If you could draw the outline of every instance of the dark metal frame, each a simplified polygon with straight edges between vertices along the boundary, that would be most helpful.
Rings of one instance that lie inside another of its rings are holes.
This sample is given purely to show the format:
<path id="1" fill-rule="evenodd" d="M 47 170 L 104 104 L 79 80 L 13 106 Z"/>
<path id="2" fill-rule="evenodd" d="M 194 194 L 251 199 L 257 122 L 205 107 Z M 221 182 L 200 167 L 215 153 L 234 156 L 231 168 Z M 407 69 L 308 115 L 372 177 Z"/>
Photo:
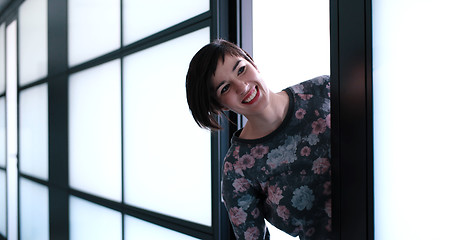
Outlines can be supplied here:
<path id="1" fill-rule="evenodd" d="M 212 134 L 212 226 L 210 227 L 127 205 L 123 202 L 115 202 L 70 188 L 68 178 L 68 79 L 69 75 L 109 61 L 115 59 L 123 59 L 123 57 L 205 27 L 211 27 L 211 39 L 221 37 L 229 39 L 229 26 L 231 6 L 228 0 L 210 0 L 210 6 L 211 10 L 148 37 L 109 53 L 73 67 L 68 67 L 67 5 L 67 1 L 53 0 L 48 0 L 48 63 L 48 76 L 23 86 L 18 86 L 18 92 L 43 83 L 48 83 L 49 121 L 49 180 L 45 181 L 19 172 L 18 176 L 48 187 L 49 191 L 49 222 L 50 239 L 69 239 L 69 196 L 75 196 L 121 212 L 123 217 L 127 214 L 170 229 L 202 239 L 231 239 L 229 232 L 229 222 L 224 207 L 221 203 L 220 181 L 220 153 L 227 151 L 229 137 L 225 137 L 225 131 Z M 17 9 L 24 0 L 18 0 L 12 2 L 0 17 L 2 20 L 6 14 L 9 22 L 17 19 Z M 18 234 L 20 234 L 20 224 L 18 224 Z"/>
<path id="2" fill-rule="evenodd" d="M 50 221 L 50 239 L 69 239 L 69 196 L 73 195 L 121 212 L 123 216 L 127 214 L 192 236 L 204 239 L 234 239 L 227 214 L 221 202 L 220 180 L 223 155 L 227 152 L 232 134 L 239 127 L 226 120 L 222 120 L 223 130 L 218 133 L 212 133 L 212 226 L 209 227 L 145 210 L 78 191 L 70 188 L 68 179 L 68 75 L 116 59 L 158 44 L 204 27 L 210 26 L 212 39 L 220 37 L 236 43 L 251 53 L 252 48 L 245 39 L 251 32 L 247 25 L 241 24 L 248 19 L 239 9 L 251 7 L 251 0 L 210 0 L 211 10 L 139 41 L 97 58 L 73 67 L 68 67 L 67 56 L 68 49 L 67 42 L 67 1 L 48 0 L 49 33 L 48 52 L 49 61 L 47 77 L 25 86 L 17 87 L 20 91 L 44 82 L 48 82 L 49 118 L 49 182 L 19 173 L 19 176 L 49 187 Z M 372 92 L 371 0 L 354 0 L 350 1 L 330 0 L 331 34 L 332 133 L 333 185 L 333 228 L 336 239 L 374 239 L 373 206 Z M 8 23 L 16 19 L 18 8 L 23 0 L 12 1 L 0 17 L 0 21 Z M 232 122 L 241 122 L 236 114 L 227 113 Z"/>
<path id="3" fill-rule="evenodd" d="M 374 238 L 373 193 L 373 173 L 372 96 L 372 65 L 371 0 L 354 0 L 350 1 L 330 0 L 331 34 L 331 74 L 332 122 L 333 200 L 332 204 L 333 214 L 333 229 L 335 234 L 335 239 L 361 240 Z"/>

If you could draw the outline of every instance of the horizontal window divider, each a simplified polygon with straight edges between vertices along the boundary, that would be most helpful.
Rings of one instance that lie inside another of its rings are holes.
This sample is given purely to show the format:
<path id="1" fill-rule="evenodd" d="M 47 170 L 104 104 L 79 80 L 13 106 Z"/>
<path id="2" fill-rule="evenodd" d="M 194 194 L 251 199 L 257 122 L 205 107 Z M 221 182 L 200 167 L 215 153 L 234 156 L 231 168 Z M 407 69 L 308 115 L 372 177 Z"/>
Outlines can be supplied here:
<path id="1" fill-rule="evenodd" d="M 5 92 L 1 94 L 0 93 L 0 97 L 5 97 L 6 96 L 6 92 Z"/>
<path id="2" fill-rule="evenodd" d="M 202 239 L 213 239 L 212 235 L 213 231 L 211 227 L 206 226 L 177 218 L 172 217 L 139 208 L 127 205 L 125 205 L 125 214 L 132 216 L 157 225 L 195 237 Z"/>
<path id="3" fill-rule="evenodd" d="M 45 83 L 47 83 L 49 79 L 46 77 L 47 78 L 43 78 L 35 81 L 18 87 L 19 92 L 20 91 L 39 85 Z"/>
<path id="4" fill-rule="evenodd" d="M 45 180 L 26 174 L 22 173 L 19 172 L 19 176 L 28 180 L 32 181 L 36 183 L 38 183 L 47 187 L 49 187 L 49 182 Z"/>
<path id="5" fill-rule="evenodd" d="M 0 166 L 0 170 L 6 171 L 6 167 L 4 167 Z"/>
<path id="6" fill-rule="evenodd" d="M 115 59 L 121 58 L 148 48 L 155 46 L 173 39 L 203 28 L 205 27 L 209 27 L 211 23 L 211 15 L 210 10 L 206 12 L 175 25 L 168 28 L 159 32 L 137 41 L 126 46 L 122 46 L 118 49 L 106 54 L 70 68 L 69 73 L 74 73 L 108 62 Z"/>
<path id="7" fill-rule="evenodd" d="M 202 239 L 213 239 L 213 231 L 212 227 L 210 227 L 173 217 L 167 216 L 162 214 L 128 205 L 123 203 L 110 200 L 90 194 L 74 189 L 70 189 L 69 192 L 72 195 L 93 203 L 100 205 L 133 217 L 176 231 L 185 234 Z"/>

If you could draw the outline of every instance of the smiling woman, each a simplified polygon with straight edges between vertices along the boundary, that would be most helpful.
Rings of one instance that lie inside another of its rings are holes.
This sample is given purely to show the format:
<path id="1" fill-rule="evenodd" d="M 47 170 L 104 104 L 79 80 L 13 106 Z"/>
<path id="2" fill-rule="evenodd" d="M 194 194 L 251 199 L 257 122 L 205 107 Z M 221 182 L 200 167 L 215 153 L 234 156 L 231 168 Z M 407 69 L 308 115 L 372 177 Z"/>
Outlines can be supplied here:
<path id="1" fill-rule="evenodd" d="M 268 88 L 257 66 L 245 51 L 233 44 L 223 40 L 216 40 L 198 51 L 190 63 L 186 81 L 188 103 L 196 123 L 201 127 L 216 130 L 220 128 L 215 118 L 224 110 L 230 110 L 245 116 L 249 120 L 243 128 L 234 133 L 231 146 L 224 160 L 222 190 L 224 202 L 230 218 L 237 239 L 270 239 L 269 232 L 265 224 L 265 219 L 274 226 L 292 236 L 297 236 L 301 239 L 329 239 L 331 234 L 330 127 L 330 82 L 328 76 L 320 76 L 275 93 Z"/>

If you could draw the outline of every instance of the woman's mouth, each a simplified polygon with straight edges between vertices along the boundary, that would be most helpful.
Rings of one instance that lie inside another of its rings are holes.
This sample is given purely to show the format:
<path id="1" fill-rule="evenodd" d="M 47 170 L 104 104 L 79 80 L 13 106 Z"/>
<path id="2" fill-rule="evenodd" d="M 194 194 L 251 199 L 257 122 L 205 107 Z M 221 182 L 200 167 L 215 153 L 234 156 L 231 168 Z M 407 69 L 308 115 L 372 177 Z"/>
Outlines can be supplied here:
<path id="1" fill-rule="evenodd" d="M 257 88 L 258 87 L 254 87 L 247 95 L 242 102 L 242 103 L 247 104 L 251 104 L 255 102 L 259 96 L 259 92 Z"/>

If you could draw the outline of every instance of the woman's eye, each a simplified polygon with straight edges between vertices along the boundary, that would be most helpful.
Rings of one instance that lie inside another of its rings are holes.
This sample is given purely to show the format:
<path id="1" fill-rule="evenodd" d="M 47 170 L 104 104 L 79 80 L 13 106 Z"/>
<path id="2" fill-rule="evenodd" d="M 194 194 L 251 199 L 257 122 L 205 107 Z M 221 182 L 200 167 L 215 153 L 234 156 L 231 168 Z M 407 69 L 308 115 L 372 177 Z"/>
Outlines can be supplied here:
<path id="1" fill-rule="evenodd" d="M 245 66 L 241 66 L 243 67 L 240 67 L 238 71 L 238 75 L 242 74 L 245 70 Z"/>
<path id="2" fill-rule="evenodd" d="M 226 84 L 221 90 L 221 94 L 222 94 L 228 90 L 229 90 L 230 84 Z"/>

